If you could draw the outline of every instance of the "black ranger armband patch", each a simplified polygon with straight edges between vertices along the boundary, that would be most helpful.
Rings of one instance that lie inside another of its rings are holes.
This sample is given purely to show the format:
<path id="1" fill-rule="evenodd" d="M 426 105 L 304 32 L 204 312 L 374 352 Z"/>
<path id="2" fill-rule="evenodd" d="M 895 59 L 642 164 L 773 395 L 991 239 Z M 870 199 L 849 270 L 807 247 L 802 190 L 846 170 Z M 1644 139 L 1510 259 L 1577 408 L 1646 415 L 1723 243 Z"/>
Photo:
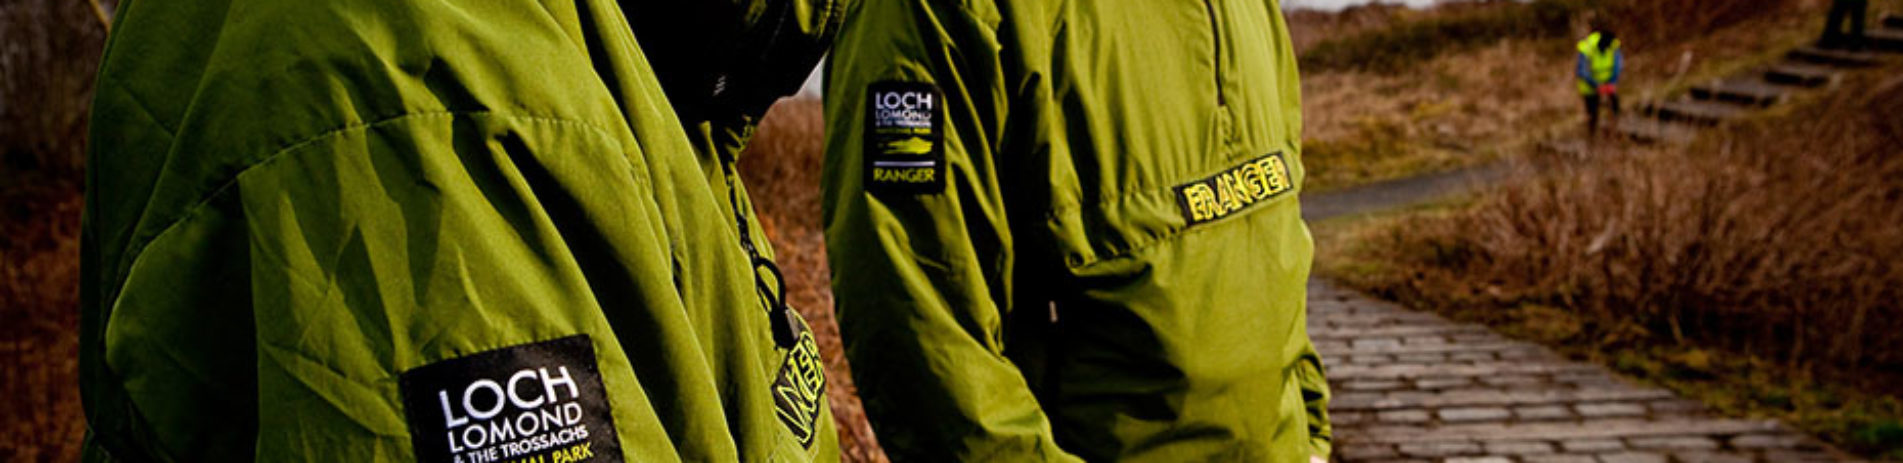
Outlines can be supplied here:
<path id="1" fill-rule="evenodd" d="M 417 461 L 432 463 L 538 462 L 622 462 L 623 458 L 592 344 L 587 334 L 493 350 L 421 366 L 402 373 L 399 382 Z"/>
<path id="2" fill-rule="evenodd" d="M 872 83 L 868 89 L 867 123 L 864 142 L 866 186 L 869 191 L 919 194 L 943 192 L 945 165 L 942 141 L 943 98 L 936 86 L 926 83 L 887 81 Z"/>
<path id="3" fill-rule="evenodd" d="M 1193 226 L 1223 218 L 1293 190 L 1295 186 L 1282 152 L 1276 152 L 1248 160 L 1209 177 L 1174 187 L 1175 195 L 1188 226 Z"/>
<path id="4" fill-rule="evenodd" d="M 826 380 L 823 364 L 812 331 L 801 321 L 797 343 L 789 348 L 770 388 L 776 407 L 776 415 L 803 447 L 810 448 L 817 433 L 821 411 L 820 407 L 825 406 L 824 391 Z"/>

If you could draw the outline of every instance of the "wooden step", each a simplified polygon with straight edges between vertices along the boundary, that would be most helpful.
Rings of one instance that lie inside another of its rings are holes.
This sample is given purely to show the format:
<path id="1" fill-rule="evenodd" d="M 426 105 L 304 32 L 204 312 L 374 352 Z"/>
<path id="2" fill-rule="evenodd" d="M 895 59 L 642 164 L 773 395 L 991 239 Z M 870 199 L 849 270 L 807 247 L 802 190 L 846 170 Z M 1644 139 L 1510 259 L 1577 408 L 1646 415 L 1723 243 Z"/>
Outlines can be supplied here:
<path id="1" fill-rule="evenodd" d="M 1690 92 L 1693 97 L 1702 100 L 1721 101 L 1760 106 L 1768 106 L 1783 102 L 1788 90 L 1764 80 L 1760 75 L 1751 77 L 1733 77 L 1693 87 Z"/>
<path id="2" fill-rule="evenodd" d="M 1833 83 L 1841 71 L 1830 68 L 1811 64 L 1789 62 L 1774 65 L 1766 70 L 1764 78 L 1773 84 L 1804 87 L 1818 87 Z"/>
<path id="3" fill-rule="evenodd" d="M 1866 31 L 1865 46 L 1871 50 L 1890 52 L 1903 52 L 1903 28 L 1891 29 L 1886 28 Z"/>
<path id="4" fill-rule="evenodd" d="M 1696 136 L 1697 128 L 1694 126 L 1635 115 L 1629 115 L 1621 118 L 1617 121 L 1616 131 L 1623 136 L 1638 141 L 1646 143 L 1675 144 L 1685 144 L 1691 142 Z"/>
<path id="5" fill-rule="evenodd" d="M 1742 116 L 1748 107 L 1732 103 L 1707 100 L 1677 100 L 1648 105 L 1647 112 L 1662 120 L 1682 122 L 1701 125 L 1715 125 Z"/>
<path id="6" fill-rule="evenodd" d="M 1880 63 L 1881 57 L 1874 53 L 1823 48 L 1815 46 L 1806 46 L 1791 51 L 1787 56 L 1793 60 L 1834 67 L 1867 67 L 1874 66 Z"/>

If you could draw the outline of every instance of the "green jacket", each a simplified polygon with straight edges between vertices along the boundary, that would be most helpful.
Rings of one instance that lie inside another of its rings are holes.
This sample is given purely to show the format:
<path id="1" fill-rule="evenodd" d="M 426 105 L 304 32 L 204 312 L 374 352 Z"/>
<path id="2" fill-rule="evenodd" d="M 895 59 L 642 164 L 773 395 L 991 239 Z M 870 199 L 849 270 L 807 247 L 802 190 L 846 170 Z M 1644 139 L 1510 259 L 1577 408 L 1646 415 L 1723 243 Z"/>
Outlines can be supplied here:
<path id="1" fill-rule="evenodd" d="M 1279 6 L 1274 0 L 1110 1 L 897 0 L 863 3 L 850 13 L 827 68 L 827 155 L 823 184 L 827 240 L 838 314 L 855 378 L 882 445 L 899 461 L 976 460 L 1303 461 L 1330 452 L 1326 381 L 1305 329 L 1305 292 L 1313 247 L 1296 200 L 1303 174 L 1298 73 Z"/>
<path id="2" fill-rule="evenodd" d="M 695 143 L 715 132 L 741 134 L 765 106 L 749 96 L 697 107 L 696 118 L 678 119 L 625 14 L 645 8 L 636 1 L 218 0 L 179 2 L 136 0 L 122 4 L 99 76 L 93 115 L 82 250 L 81 367 L 90 459 L 140 461 L 498 461 L 540 456 L 546 461 L 832 461 L 839 455 L 816 348 L 802 321 L 763 301 L 781 299 L 739 237 L 740 220 L 752 218 L 743 195 L 728 193 L 725 165 L 745 137 L 722 146 Z M 787 43 L 825 43 L 839 22 L 842 4 L 756 1 L 732 4 L 742 31 L 770 30 Z M 731 50 L 725 66 L 760 61 Z M 671 44 L 659 31 L 641 43 Z"/>

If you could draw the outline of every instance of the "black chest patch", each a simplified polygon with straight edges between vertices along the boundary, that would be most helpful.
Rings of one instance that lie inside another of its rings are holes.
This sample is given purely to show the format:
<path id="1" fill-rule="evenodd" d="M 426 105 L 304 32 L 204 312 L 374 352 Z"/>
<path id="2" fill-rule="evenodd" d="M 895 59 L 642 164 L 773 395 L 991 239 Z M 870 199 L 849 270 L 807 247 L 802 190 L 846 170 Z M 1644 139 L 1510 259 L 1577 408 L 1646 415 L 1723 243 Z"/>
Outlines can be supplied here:
<path id="1" fill-rule="evenodd" d="M 874 83 L 868 87 L 867 116 L 864 144 L 867 189 L 874 192 L 910 193 L 915 194 L 943 192 L 945 165 L 942 142 L 943 98 L 936 86 L 924 83 L 887 81 Z"/>
<path id="2" fill-rule="evenodd" d="M 623 460 L 592 343 L 586 334 L 494 350 L 420 366 L 401 374 L 400 387 L 418 461 L 431 463 L 538 462 L 619 462 Z"/>

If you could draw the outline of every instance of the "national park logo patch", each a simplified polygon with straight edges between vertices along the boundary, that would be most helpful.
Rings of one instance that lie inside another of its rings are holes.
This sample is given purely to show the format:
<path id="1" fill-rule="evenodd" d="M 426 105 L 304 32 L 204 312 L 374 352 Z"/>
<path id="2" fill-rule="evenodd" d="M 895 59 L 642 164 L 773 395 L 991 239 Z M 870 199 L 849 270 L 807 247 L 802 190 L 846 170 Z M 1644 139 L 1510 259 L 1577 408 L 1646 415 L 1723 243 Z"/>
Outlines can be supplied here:
<path id="1" fill-rule="evenodd" d="M 432 463 L 540 462 L 619 462 L 623 459 L 592 343 L 586 334 L 498 349 L 429 364 L 401 373 L 399 385 L 417 461 Z"/>
<path id="2" fill-rule="evenodd" d="M 943 98 L 936 86 L 927 83 L 886 81 L 871 84 L 868 89 L 867 125 L 865 131 L 866 186 L 869 191 L 919 194 L 943 192 L 945 171 L 942 138 Z"/>

